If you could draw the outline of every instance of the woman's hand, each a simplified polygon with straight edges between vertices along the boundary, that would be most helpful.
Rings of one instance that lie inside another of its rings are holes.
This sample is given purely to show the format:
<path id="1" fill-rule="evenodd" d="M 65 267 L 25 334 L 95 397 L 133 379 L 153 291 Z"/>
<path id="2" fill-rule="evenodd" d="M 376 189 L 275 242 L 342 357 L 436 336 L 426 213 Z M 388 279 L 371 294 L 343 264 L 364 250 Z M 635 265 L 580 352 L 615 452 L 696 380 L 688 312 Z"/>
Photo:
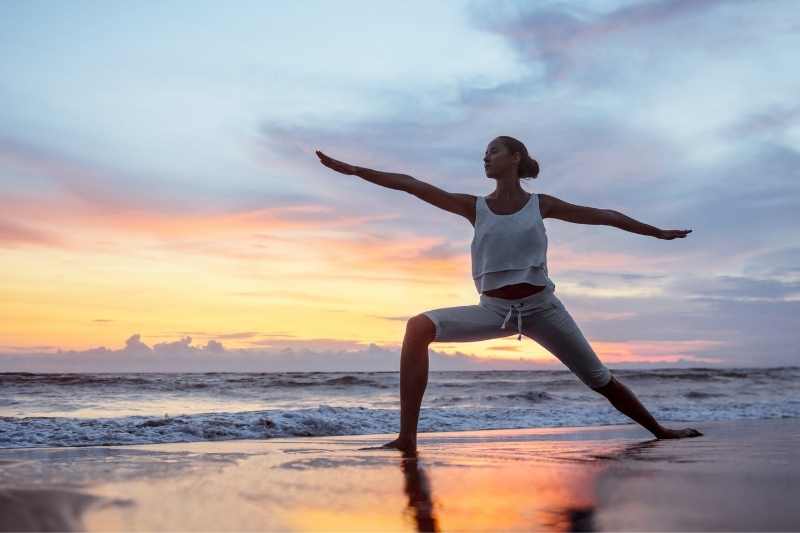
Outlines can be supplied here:
<path id="1" fill-rule="evenodd" d="M 320 151 L 316 149 L 316 153 L 322 164 L 336 171 L 348 175 L 354 175 L 359 167 L 331 158 L 324 154 Z"/>
<path id="2" fill-rule="evenodd" d="M 671 240 L 675 238 L 684 238 L 687 234 L 693 232 L 690 228 L 689 230 L 659 230 L 659 234 L 655 236 L 660 239 Z"/>

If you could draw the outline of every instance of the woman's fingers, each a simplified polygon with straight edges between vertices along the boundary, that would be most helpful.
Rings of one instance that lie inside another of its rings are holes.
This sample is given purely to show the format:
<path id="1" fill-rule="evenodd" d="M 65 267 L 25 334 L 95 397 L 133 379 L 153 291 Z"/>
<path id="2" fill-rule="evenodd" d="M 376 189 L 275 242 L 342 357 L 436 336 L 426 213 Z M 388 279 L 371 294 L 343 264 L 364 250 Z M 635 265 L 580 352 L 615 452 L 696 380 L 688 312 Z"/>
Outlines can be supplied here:
<path id="1" fill-rule="evenodd" d="M 355 167 L 351 165 L 341 161 L 331 158 L 323 153 L 317 149 L 316 153 L 320 159 L 321 163 L 326 166 L 336 171 L 341 173 L 350 175 L 355 172 Z"/>
<path id="2" fill-rule="evenodd" d="M 321 161 L 325 164 L 329 164 L 342 163 L 330 157 L 319 151 L 316 152 Z"/>
<path id="3" fill-rule="evenodd" d="M 684 238 L 687 234 L 693 232 L 690 228 L 689 230 L 663 230 L 660 238 L 670 240 L 676 238 Z"/>
<path id="4" fill-rule="evenodd" d="M 329 157 L 323 153 L 319 151 L 316 151 L 317 154 L 322 163 L 327 164 L 332 162 L 333 160 Z"/>

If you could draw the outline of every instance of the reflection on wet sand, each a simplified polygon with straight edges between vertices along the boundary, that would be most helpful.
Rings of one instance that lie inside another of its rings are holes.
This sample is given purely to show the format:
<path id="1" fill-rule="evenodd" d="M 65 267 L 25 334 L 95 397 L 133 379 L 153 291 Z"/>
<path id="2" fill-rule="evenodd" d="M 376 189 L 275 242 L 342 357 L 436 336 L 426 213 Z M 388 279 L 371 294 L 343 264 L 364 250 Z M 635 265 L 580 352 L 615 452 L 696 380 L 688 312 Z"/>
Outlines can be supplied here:
<path id="1" fill-rule="evenodd" d="M 82 521 L 84 513 L 91 508 L 130 505 L 131 501 L 101 498 L 75 490 L 30 488 L 0 488 L 0 531 L 80 531 L 84 529 Z"/>
<path id="2" fill-rule="evenodd" d="M 414 451 L 403 451 L 402 469 L 405 481 L 404 489 L 408 499 L 408 509 L 412 511 L 411 516 L 416 525 L 416 531 L 439 531 L 434 513 L 429 480 L 424 468 L 418 458 L 418 453 Z"/>
<path id="3" fill-rule="evenodd" d="M 406 507 L 417 531 L 523 528 L 552 531 L 595 531 L 594 517 L 596 504 L 593 495 L 594 479 L 606 462 L 636 457 L 659 446 L 658 438 L 632 443 L 621 447 L 597 442 L 584 442 L 577 446 L 560 443 L 555 447 L 552 442 L 540 443 L 535 451 L 530 449 L 531 443 L 526 443 L 523 451 L 519 445 L 505 446 L 495 444 L 490 450 L 482 443 L 478 449 L 468 446 L 453 454 L 459 460 L 448 464 L 433 450 L 429 460 L 439 468 L 444 466 L 469 467 L 459 462 L 478 455 L 483 463 L 490 457 L 508 460 L 526 461 L 525 456 L 535 452 L 537 463 L 564 463 L 585 467 L 577 470 L 573 466 L 567 469 L 554 467 L 532 470 L 514 464 L 488 470 L 458 472 L 448 471 L 439 485 L 426 472 L 424 455 L 418 451 L 396 451 L 402 455 L 401 468 L 405 482 L 404 489 L 408 502 Z M 435 488 L 443 489 L 441 499 L 434 499 Z"/>

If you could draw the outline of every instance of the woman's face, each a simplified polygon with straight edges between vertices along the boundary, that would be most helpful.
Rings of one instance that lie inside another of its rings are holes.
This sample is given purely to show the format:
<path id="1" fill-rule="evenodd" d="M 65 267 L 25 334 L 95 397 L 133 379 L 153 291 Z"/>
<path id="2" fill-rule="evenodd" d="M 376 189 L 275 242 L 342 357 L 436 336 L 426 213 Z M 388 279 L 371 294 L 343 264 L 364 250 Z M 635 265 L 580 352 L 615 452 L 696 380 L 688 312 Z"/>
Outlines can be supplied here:
<path id="1" fill-rule="evenodd" d="M 511 154 L 509 150 L 503 142 L 495 138 L 487 147 L 484 157 L 484 163 L 486 175 L 490 177 L 501 176 L 512 173 L 515 165 L 518 167 L 520 159 L 520 154 Z"/>

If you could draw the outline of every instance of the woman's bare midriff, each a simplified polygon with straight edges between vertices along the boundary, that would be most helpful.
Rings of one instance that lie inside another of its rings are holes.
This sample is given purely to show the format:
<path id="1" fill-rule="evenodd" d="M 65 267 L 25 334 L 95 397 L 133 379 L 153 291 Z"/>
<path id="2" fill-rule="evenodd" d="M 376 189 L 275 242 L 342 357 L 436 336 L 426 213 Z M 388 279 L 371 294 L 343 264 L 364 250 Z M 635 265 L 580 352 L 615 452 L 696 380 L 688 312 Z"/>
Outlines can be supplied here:
<path id="1" fill-rule="evenodd" d="M 490 290 L 483 293 L 488 296 L 506 299 L 514 299 L 523 298 L 541 291 L 546 287 L 544 286 L 533 285 L 528 283 L 522 283 L 518 284 L 508 285 L 502 287 Z"/>

